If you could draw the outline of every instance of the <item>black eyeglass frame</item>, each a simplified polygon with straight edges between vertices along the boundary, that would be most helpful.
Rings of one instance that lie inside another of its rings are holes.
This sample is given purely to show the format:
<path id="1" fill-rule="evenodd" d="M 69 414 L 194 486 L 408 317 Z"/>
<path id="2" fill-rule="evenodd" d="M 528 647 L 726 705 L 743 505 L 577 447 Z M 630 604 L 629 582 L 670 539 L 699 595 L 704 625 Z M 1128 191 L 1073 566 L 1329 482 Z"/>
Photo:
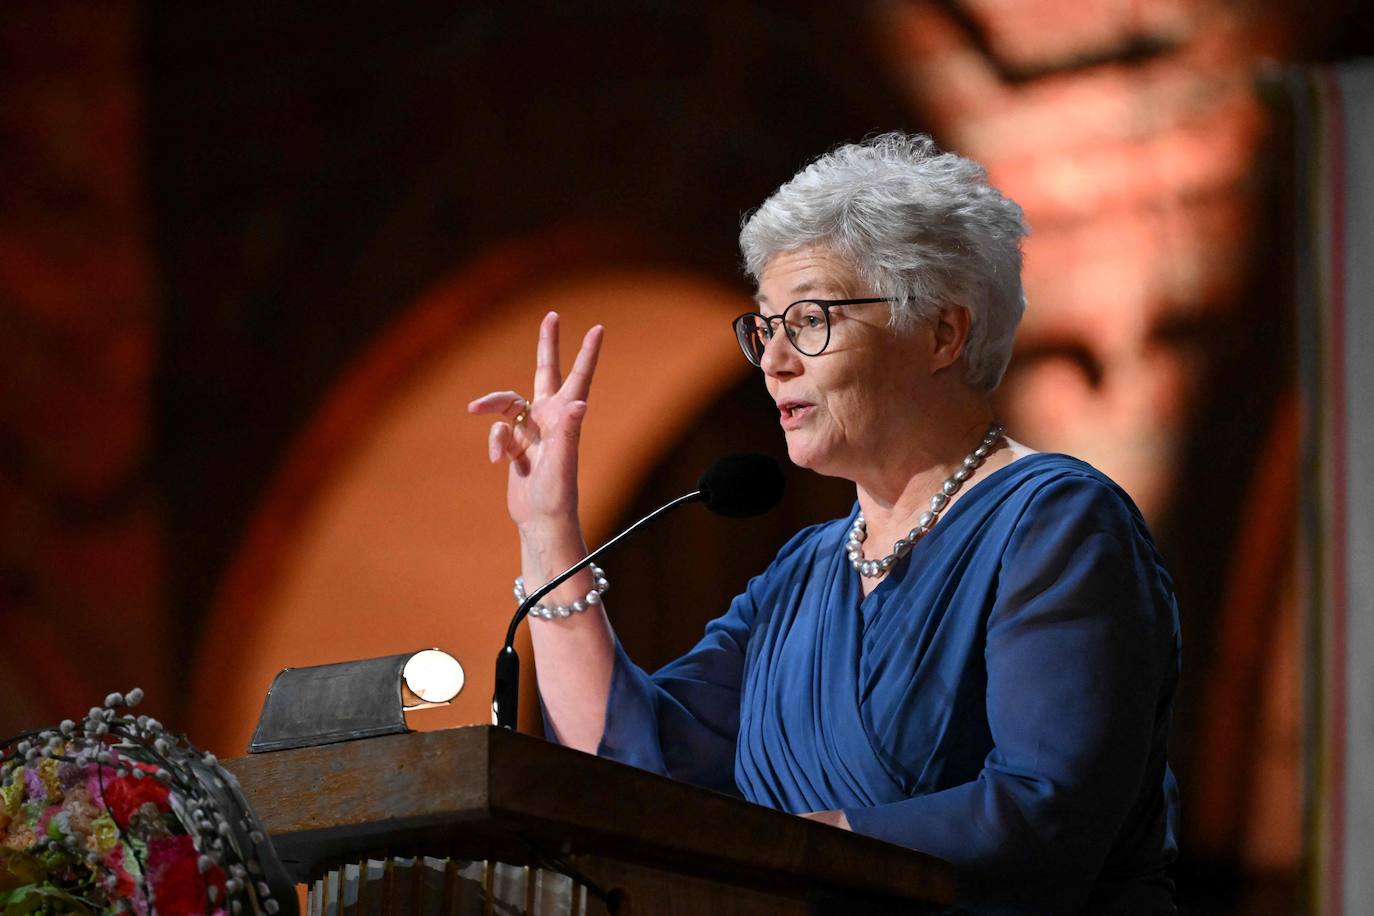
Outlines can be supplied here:
<path id="1" fill-rule="evenodd" d="M 819 356 L 827 350 L 831 337 L 831 322 L 830 309 L 835 307 L 897 301 L 896 297 L 866 297 L 849 299 L 803 299 L 792 302 L 780 313 L 770 316 L 764 316 L 757 312 L 746 312 L 732 320 L 732 328 L 735 333 L 737 343 L 748 361 L 756 367 L 761 367 L 761 353 L 757 358 L 746 343 L 746 337 L 742 329 L 744 322 L 762 320 L 767 328 L 768 340 L 773 339 L 773 321 L 781 321 L 787 341 L 803 356 Z M 826 330 L 824 343 L 813 353 L 808 353 L 799 346 L 793 334 L 789 331 L 785 317 L 792 308 L 805 303 L 814 304 L 820 307 L 825 319 Z"/>

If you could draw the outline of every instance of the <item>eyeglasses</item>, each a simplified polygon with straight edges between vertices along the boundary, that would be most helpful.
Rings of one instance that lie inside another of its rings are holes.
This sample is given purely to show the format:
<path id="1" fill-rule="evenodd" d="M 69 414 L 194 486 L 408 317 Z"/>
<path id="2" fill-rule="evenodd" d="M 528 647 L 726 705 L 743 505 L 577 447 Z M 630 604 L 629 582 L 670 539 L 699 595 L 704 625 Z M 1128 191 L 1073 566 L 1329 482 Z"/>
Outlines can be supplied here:
<path id="1" fill-rule="evenodd" d="M 816 356 L 824 352 L 830 341 L 831 326 L 830 311 L 833 307 L 896 301 L 890 297 L 865 298 L 830 300 L 800 300 L 792 303 L 779 315 L 765 316 L 755 312 L 746 313 L 735 318 L 732 323 L 740 349 L 752 365 L 759 367 L 766 348 L 774 333 L 773 322 L 780 322 L 792 346 L 803 355 Z"/>

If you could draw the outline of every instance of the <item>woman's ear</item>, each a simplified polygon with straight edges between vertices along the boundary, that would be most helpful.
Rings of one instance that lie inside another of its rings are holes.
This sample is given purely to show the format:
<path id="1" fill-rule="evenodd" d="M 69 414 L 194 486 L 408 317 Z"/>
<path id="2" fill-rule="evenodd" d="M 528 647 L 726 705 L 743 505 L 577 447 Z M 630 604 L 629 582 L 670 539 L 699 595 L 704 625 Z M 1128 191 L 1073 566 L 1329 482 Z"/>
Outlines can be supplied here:
<path id="1" fill-rule="evenodd" d="M 932 321 L 932 333 L 931 372 L 937 372 L 955 364 L 961 357 L 967 343 L 972 321 L 970 311 L 962 305 L 942 307 Z"/>

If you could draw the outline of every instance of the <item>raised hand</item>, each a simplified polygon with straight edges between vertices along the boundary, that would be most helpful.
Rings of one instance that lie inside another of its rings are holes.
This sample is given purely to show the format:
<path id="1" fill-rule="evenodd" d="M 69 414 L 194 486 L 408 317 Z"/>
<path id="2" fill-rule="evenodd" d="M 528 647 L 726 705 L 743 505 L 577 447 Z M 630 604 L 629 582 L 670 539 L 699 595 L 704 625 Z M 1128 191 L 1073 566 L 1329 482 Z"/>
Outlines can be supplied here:
<path id="1" fill-rule="evenodd" d="M 588 330 L 566 380 L 562 375 L 559 360 L 559 316 L 551 311 L 540 324 L 532 398 L 527 400 L 514 390 L 491 392 L 470 402 L 469 413 L 500 416 L 490 429 L 488 441 L 489 458 L 493 463 L 508 460 L 508 512 L 522 531 L 538 526 L 576 524 L 578 446 L 589 393 L 605 329 L 599 325 Z"/>

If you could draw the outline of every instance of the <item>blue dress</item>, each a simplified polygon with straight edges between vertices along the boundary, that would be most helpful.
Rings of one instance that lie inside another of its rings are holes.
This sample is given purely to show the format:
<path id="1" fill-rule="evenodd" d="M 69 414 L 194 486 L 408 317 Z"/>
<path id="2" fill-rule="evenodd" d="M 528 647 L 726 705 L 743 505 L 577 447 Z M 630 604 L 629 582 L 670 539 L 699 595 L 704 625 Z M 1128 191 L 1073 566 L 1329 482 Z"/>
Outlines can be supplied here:
<path id="1" fill-rule="evenodd" d="M 1172 912 L 1172 888 L 1163 871 L 1175 856 L 1176 788 L 1166 761 L 1166 740 L 1179 668 L 1179 627 L 1172 585 L 1135 505 L 1119 487 L 1089 466 L 1065 455 L 1037 454 L 1012 462 L 968 490 L 866 598 L 842 548 L 854 516 L 808 528 L 793 538 L 686 655 L 648 676 L 618 646 L 600 755 L 793 813 L 842 808 L 855 831 L 935 855 L 959 867 L 961 900 L 987 913 Z"/>

